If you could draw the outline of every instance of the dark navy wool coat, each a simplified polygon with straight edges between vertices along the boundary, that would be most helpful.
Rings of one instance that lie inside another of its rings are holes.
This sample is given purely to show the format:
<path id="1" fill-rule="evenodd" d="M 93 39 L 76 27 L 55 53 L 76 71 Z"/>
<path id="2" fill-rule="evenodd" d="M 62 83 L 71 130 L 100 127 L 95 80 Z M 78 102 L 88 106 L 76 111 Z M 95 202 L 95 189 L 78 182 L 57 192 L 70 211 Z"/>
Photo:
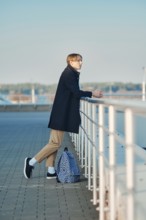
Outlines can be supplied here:
<path id="1" fill-rule="evenodd" d="M 90 97 L 92 96 L 92 92 L 80 90 L 79 85 L 79 72 L 77 72 L 74 68 L 69 65 L 65 68 L 65 69 L 61 75 L 58 85 L 53 105 L 52 109 L 49 123 L 48 127 L 52 129 L 70 132 L 77 133 L 79 132 L 79 127 L 81 122 L 80 113 L 80 101 L 81 97 Z"/>

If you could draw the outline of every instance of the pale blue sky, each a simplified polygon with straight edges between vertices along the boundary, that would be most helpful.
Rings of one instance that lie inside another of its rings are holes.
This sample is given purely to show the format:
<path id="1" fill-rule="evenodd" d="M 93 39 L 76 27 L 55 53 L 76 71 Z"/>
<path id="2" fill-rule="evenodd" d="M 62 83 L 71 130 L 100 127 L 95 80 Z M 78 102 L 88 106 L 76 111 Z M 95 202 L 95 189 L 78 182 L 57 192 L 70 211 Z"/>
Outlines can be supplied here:
<path id="1" fill-rule="evenodd" d="M 81 73 L 81 82 L 115 82 L 119 81 L 126 82 L 141 82 L 143 74 L 142 66 L 146 66 L 146 0 L 105 0 L 101 1 L 97 0 L 72 0 L 74 1 L 61 0 L 0 0 L 0 83 L 36 82 L 48 84 L 57 83 L 61 73 L 66 66 L 66 56 L 70 53 L 75 52 L 83 54 L 83 65 Z"/>

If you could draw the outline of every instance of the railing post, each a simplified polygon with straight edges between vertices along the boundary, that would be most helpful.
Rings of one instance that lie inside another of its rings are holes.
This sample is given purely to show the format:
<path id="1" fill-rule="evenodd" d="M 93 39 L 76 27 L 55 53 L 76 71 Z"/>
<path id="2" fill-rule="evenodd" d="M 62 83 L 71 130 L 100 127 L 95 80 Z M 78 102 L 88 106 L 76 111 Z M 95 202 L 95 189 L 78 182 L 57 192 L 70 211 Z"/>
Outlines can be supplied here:
<path id="1" fill-rule="evenodd" d="M 84 165 L 84 132 L 82 128 L 81 130 L 81 166 L 83 169 Z"/>
<path id="2" fill-rule="evenodd" d="M 115 220 L 116 218 L 116 200 L 115 202 L 116 197 L 115 195 L 116 191 L 115 172 L 115 167 L 116 169 L 115 162 L 115 152 L 116 154 L 115 145 L 115 139 L 114 135 L 115 131 L 115 110 L 113 106 L 109 106 L 109 177 L 110 181 L 109 192 L 109 200 L 110 216 L 110 220 Z"/>
<path id="3" fill-rule="evenodd" d="M 77 150 L 77 136 L 78 135 L 74 134 L 74 138 L 75 146 L 75 150 Z"/>
<path id="4" fill-rule="evenodd" d="M 85 156 L 84 151 L 85 141 L 85 137 L 83 129 L 85 126 L 85 117 L 82 113 L 81 117 L 83 118 L 81 118 L 82 124 L 82 128 L 81 143 L 81 167 L 83 168 L 85 164 L 84 163 L 84 158 Z M 82 101 L 81 104 L 81 111 L 84 112 L 85 110 L 84 111 L 85 107 L 85 101 Z"/>
<path id="5" fill-rule="evenodd" d="M 104 124 L 104 107 L 101 103 L 99 106 L 99 219 L 101 220 L 105 220 L 104 205 L 105 207 L 105 181 L 104 164 L 104 128 L 103 130 Z"/>
<path id="6" fill-rule="evenodd" d="M 92 105 L 93 111 L 92 110 L 93 114 L 93 120 L 96 123 L 94 123 L 93 124 L 93 149 L 92 156 L 93 154 L 93 204 L 96 205 L 97 203 L 97 161 L 96 163 L 97 157 L 97 128 L 96 124 L 94 124 L 97 123 L 97 108 L 96 104 L 94 104 Z"/>
<path id="7" fill-rule="evenodd" d="M 89 141 L 88 139 L 88 189 L 91 190 L 91 181 L 92 175 L 91 168 L 92 170 L 91 157 L 92 156 L 91 153 L 92 147 L 91 143 L 92 131 L 92 123 L 89 119 L 88 122 L 88 135 L 90 139 Z M 88 116 L 91 120 L 92 116 L 92 112 L 91 103 L 88 103 Z"/>
<path id="8" fill-rule="evenodd" d="M 127 189 L 127 218 L 125 219 L 130 220 L 134 220 L 135 217 L 134 212 L 134 125 L 133 114 L 132 110 L 128 108 L 128 109 L 125 110 L 125 132 L 126 150 L 126 171 Z"/>
<path id="9" fill-rule="evenodd" d="M 78 141 L 78 155 L 80 161 L 81 158 L 81 127 L 79 128 Z"/>
<path id="10" fill-rule="evenodd" d="M 85 119 L 85 127 L 84 125 L 85 130 L 87 133 L 87 134 L 86 136 L 85 134 L 85 147 L 84 145 L 85 151 L 85 176 L 87 179 L 88 175 L 88 136 L 87 138 L 88 133 L 87 130 L 88 130 L 88 120 L 86 116 Z M 88 115 L 88 103 L 89 102 L 85 101 L 85 113 L 84 111 L 85 115 Z"/>

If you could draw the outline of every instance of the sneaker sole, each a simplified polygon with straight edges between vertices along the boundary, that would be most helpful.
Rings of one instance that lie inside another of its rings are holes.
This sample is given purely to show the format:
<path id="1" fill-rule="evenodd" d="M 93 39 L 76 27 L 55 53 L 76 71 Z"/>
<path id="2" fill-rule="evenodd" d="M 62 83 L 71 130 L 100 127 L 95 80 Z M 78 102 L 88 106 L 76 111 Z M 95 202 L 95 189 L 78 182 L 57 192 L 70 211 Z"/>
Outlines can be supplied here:
<path id="1" fill-rule="evenodd" d="M 26 174 L 25 169 L 26 171 L 26 164 L 27 158 L 25 158 L 24 167 L 24 168 L 23 172 L 26 179 L 29 179 Z"/>
<path id="2" fill-rule="evenodd" d="M 53 177 L 46 177 L 46 179 L 55 179 L 57 177 L 55 176 Z"/>

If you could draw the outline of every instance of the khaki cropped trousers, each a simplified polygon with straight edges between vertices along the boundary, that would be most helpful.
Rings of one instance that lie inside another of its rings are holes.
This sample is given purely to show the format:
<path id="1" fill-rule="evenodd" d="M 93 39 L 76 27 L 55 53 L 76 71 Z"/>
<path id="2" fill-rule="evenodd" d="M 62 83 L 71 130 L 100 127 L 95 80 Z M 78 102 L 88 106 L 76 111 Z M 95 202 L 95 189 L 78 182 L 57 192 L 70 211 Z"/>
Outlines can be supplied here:
<path id="1" fill-rule="evenodd" d="M 43 161 L 45 158 L 46 160 L 46 167 L 54 167 L 55 160 L 58 149 L 60 146 L 62 142 L 64 134 L 64 131 L 61 131 L 52 129 L 50 135 L 49 143 L 42 148 L 35 156 L 35 158 L 38 162 L 39 163 Z"/>

